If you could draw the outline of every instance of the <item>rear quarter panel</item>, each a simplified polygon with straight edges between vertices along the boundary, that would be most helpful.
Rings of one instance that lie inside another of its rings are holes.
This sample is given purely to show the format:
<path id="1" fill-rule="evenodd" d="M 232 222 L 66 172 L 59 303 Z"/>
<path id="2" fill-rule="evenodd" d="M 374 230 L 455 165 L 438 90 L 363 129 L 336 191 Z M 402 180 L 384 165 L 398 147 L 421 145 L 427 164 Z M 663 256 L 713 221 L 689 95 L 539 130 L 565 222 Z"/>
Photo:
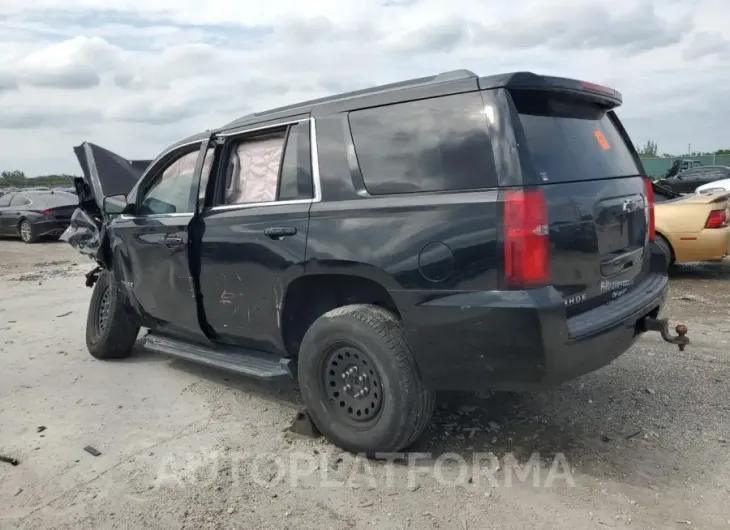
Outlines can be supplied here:
<path id="1" fill-rule="evenodd" d="M 659 203 L 655 205 L 656 223 L 656 231 L 667 239 L 671 245 L 675 255 L 676 262 L 700 261 L 721 259 L 727 254 L 728 246 L 728 229 L 705 229 L 705 225 L 711 210 L 724 208 L 730 214 L 729 204 L 723 192 L 704 195 L 692 195 L 676 200 Z"/>
<path id="2" fill-rule="evenodd" d="M 329 273 L 358 275 L 377 281 L 397 298 L 399 292 L 408 298 L 407 305 L 418 302 L 418 298 L 438 296 L 439 291 L 492 289 L 496 287 L 500 263 L 498 259 L 498 190 L 443 193 L 417 193 L 377 196 L 368 196 L 348 154 L 354 152 L 344 113 L 317 119 L 317 135 L 323 200 L 311 207 L 307 247 L 307 274 Z"/>

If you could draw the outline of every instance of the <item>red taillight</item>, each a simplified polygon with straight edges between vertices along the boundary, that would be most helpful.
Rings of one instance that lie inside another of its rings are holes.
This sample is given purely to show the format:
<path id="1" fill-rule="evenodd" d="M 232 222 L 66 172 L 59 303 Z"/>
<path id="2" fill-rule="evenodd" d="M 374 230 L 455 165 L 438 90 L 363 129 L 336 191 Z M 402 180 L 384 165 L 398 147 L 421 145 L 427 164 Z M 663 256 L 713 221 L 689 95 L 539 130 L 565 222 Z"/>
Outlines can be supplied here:
<path id="1" fill-rule="evenodd" d="M 504 258 L 505 278 L 508 285 L 512 287 L 522 287 L 549 284 L 549 232 L 546 201 L 541 189 L 507 190 L 504 196 Z"/>
<path id="2" fill-rule="evenodd" d="M 40 210 L 40 213 L 45 216 L 49 216 L 52 215 L 52 211 L 48 209 L 42 209 L 44 210 Z"/>
<path id="3" fill-rule="evenodd" d="M 581 86 L 583 89 L 596 91 L 610 94 L 614 94 L 615 90 L 609 87 L 590 82 L 582 81 Z"/>
<path id="4" fill-rule="evenodd" d="M 705 228 L 722 228 L 727 226 L 727 221 L 726 212 L 723 208 L 722 210 L 712 210 L 710 213 L 706 222 Z"/>
<path id="5" fill-rule="evenodd" d="M 648 234 L 651 241 L 655 240 L 655 235 L 656 231 L 655 226 L 655 200 L 653 186 L 651 179 L 648 177 L 644 177 L 644 195 L 645 195 L 648 219 Z"/>

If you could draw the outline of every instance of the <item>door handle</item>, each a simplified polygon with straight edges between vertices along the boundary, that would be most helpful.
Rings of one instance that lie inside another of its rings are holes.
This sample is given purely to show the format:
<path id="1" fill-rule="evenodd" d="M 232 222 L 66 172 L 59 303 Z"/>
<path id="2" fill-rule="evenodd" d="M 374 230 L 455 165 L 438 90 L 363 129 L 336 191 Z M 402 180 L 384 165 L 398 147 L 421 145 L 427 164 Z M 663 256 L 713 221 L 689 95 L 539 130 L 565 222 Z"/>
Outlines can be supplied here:
<path id="1" fill-rule="evenodd" d="M 297 229 L 294 227 L 269 227 L 264 230 L 265 235 L 272 239 L 280 239 L 284 237 L 292 236 L 297 234 Z"/>
<path id="2" fill-rule="evenodd" d="M 183 246 L 184 242 L 182 238 L 178 236 L 166 236 L 163 241 L 164 245 L 169 248 L 173 248 Z"/>

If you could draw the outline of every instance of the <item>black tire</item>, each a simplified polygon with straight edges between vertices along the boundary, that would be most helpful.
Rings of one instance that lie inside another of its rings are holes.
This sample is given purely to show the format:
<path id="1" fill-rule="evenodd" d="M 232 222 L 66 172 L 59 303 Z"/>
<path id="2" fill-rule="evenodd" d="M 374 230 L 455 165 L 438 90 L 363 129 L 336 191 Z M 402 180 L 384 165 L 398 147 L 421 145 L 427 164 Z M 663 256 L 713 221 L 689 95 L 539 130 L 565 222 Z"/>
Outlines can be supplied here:
<path id="1" fill-rule="evenodd" d="M 99 276 L 93 289 L 88 312 L 86 330 L 86 341 L 87 347 L 92 356 L 98 359 L 120 359 L 128 357 L 131 353 L 140 329 L 128 308 L 125 300 L 109 271 L 103 271 Z M 99 318 L 105 313 L 105 318 Z"/>
<path id="2" fill-rule="evenodd" d="M 331 441 L 345 450 L 377 457 L 377 453 L 397 452 L 409 446 L 422 434 L 431 418 L 434 407 L 434 393 L 425 387 L 408 344 L 403 326 L 397 317 L 385 309 L 371 305 L 350 305 L 331 310 L 316 320 L 303 337 L 298 362 L 298 377 L 304 402 L 316 426 Z M 337 370 L 346 371 L 348 366 L 361 366 L 360 373 L 370 378 L 364 383 L 352 382 L 356 385 L 367 385 L 368 394 L 361 403 L 355 392 L 344 394 L 346 388 L 338 386 L 345 376 Z M 340 367 L 338 360 L 343 359 Z"/>
<path id="3" fill-rule="evenodd" d="M 18 232 L 23 242 L 29 244 L 36 243 L 39 238 L 32 224 L 28 221 L 24 219 L 18 225 Z"/>
<path id="4" fill-rule="evenodd" d="M 667 257 L 668 266 L 673 266 L 675 258 L 673 250 L 671 245 L 665 237 L 659 234 L 656 234 L 655 239 L 656 244 L 664 251 Z"/>

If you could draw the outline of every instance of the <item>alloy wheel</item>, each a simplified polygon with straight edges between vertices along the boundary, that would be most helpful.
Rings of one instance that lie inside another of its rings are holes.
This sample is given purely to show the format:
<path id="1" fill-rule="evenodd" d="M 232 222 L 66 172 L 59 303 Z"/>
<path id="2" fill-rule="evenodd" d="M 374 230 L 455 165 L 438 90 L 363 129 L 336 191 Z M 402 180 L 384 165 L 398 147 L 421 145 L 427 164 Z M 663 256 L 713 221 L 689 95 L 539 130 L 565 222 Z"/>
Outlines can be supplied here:
<path id="1" fill-rule="evenodd" d="M 32 237 L 32 229 L 30 225 L 27 221 L 23 221 L 20 225 L 20 235 L 23 241 L 27 242 L 31 241 Z"/>

